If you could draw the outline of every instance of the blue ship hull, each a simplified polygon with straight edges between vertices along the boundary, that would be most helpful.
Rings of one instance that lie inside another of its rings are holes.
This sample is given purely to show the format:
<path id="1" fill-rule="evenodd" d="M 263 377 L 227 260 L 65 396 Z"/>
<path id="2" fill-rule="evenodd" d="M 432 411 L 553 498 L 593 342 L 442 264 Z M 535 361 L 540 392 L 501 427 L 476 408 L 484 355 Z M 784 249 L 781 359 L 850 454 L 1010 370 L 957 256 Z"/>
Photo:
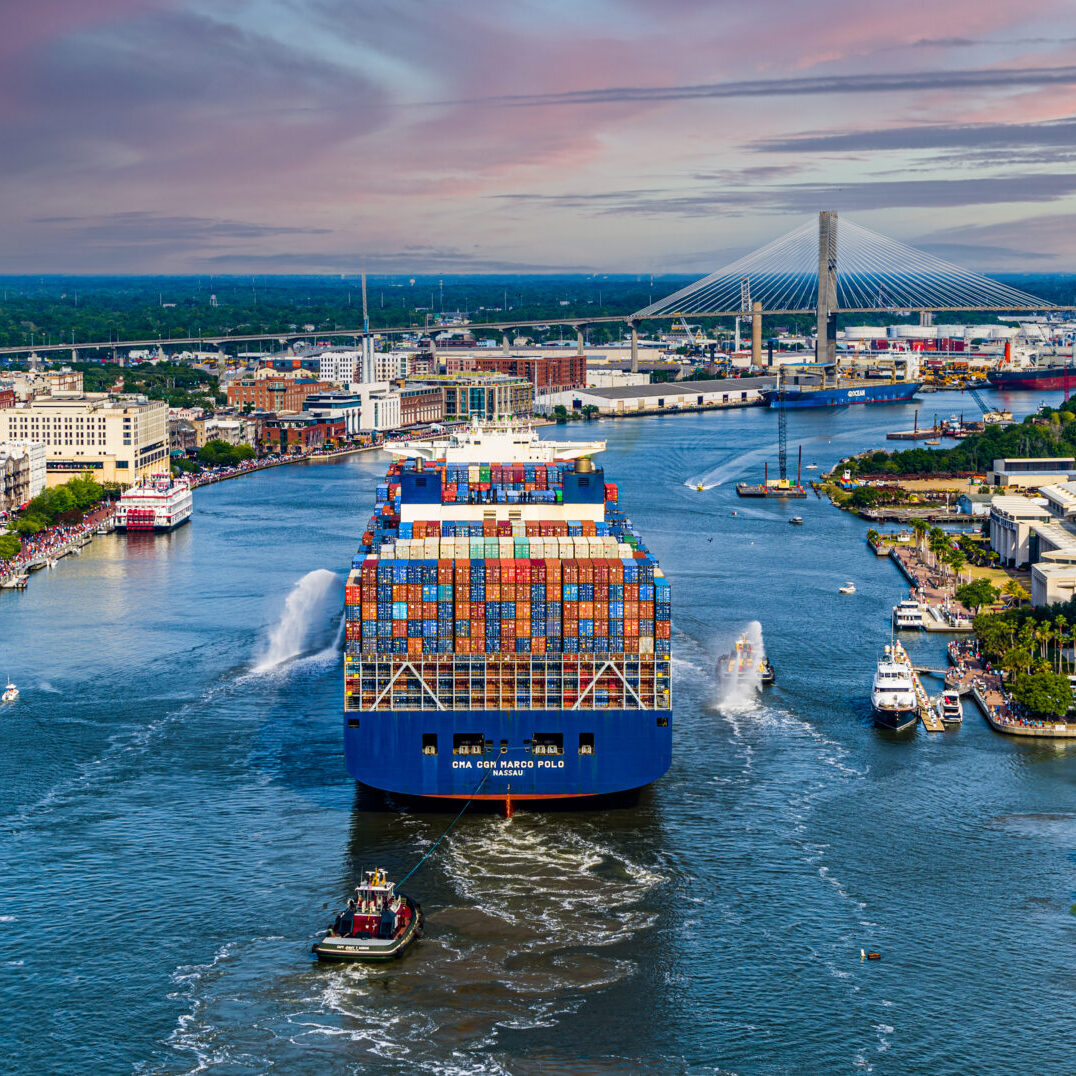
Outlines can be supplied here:
<path id="1" fill-rule="evenodd" d="M 802 408 L 846 406 L 856 404 L 900 403 L 909 401 L 921 387 L 923 383 L 908 382 L 904 383 L 888 383 L 856 387 L 818 390 L 790 388 L 781 390 L 780 397 L 777 390 L 766 391 L 761 394 L 770 407 Z"/>
<path id="2" fill-rule="evenodd" d="M 532 800 L 604 795 L 637 789 L 662 777 L 671 765 L 672 729 L 671 712 L 658 710 L 493 710 L 464 713 L 449 711 L 376 711 L 345 715 L 345 754 L 348 772 L 360 782 L 383 791 L 414 796 L 469 798 L 478 790 L 478 798 Z M 484 755 L 454 755 L 453 734 L 481 735 L 493 745 Z M 532 754 L 523 742 L 547 733 L 562 735 L 562 754 Z M 423 737 L 437 736 L 438 755 L 423 754 Z M 580 754 L 581 737 L 592 737 L 593 753 Z M 500 753 L 501 741 L 507 741 L 507 752 Z"/>

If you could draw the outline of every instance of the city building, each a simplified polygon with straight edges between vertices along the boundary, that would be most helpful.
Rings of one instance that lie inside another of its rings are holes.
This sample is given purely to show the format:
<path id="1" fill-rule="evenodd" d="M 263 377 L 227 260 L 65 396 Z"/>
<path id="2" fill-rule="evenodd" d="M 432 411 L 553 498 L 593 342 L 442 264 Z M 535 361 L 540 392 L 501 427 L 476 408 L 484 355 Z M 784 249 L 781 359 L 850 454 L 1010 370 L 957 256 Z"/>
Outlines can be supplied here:
<path id="1" fill-rule="evenodd" d="M 1037 560 L 1038 549 L 1031 550 L 1030 542 L 1034 525 L 1046 522 L 1052 518 L 1042 498 L 1032 499 L 1021 496 L 997 496 L 992 499 L 990 514 L 990 544 L 1004 565 L 1017 568 L 1024 568 L 1033 560 Z"/>
<path id="2" fill-rule="evenodd" d="M 320 352 L 317 359 L 320 380 L 339 386 L 347 387 L 362 380 L 362 351 L 357 349 L 333 348 Z"/>
<path id="3" fill-rule="evenodd" d="M 47 483 L 55 486 L 84 471 L 90 471 L 98 481 L 112 481 L 127 485 L 134 484 L 166 467 L 169 454 L 167 403 L 140 397 L 111 397 L 103 393 L 83 395 L 43 396 L 11 408 L 0 409 L 0 441 L 32 441 L 46 445 Z"/>
<path id="4" fill-rule="evenodd" d="M 346 435 L 352 437 L 361 431 L 362 396 L 357 393 L 345 392 L 313 393 L 304 400 L 303 412 L 312 415 L 321 421 L 343 421 Z"/>
<path id="5" fill-rule="evenodd" d="M 995 495 L 980 493 L 964 493 L 957 499 L 956 506 L 958 512 L 965 515 L 987 517 L 990 512 L 990 507 Z"/>
<path id="6" fill-rule="evenodd" d="M 587 373 L 586 388 L 622 388 L 650 384 L 651 380 L 650 374 L 646 372 L 633 373 L 629 370 L 625 370 L 588 366 Z"/>
<path id="7" fill-rule="evenodd" d="M 587 360 L 584 354 L 517 356 L 509 355 L 448 355 L 445 360 L 447 374 L 476 371 L 501 373 L 515 377 L 524 377 L 531 381 L 535 394 L 540 395 L 584 387 L 587 383 Z"/>
<path id="8" fill-rule="evenodd" d="M 1013 486 L 1028 488 L 1036 488 L 1061 481 L 1070 481 L 1076 478 L 1076 459 L 1069 457 L 1061 458 L 1016 458 L 994 459 L 992 469 L 987 476 L 988 483 L 996 487 Z"/>
<path id="9" fill-rule="evenodd" d="M 534 396 L 533 387 L 528 379 L 493 373 L 481 373 L 440 375 L 425 379 L 428 383 L 444 388 L 444 415 L 446 419 L 466 419 L 474 415 L 486 418 L 529 415 L 533 412 Z"/>
<path id="10" fill-rule="evenodd" d="M 9 512 L 24 505 L 40 493 L 46 487 L 46 445 L 34 442 L 0 442 L 0 512 Z"/>
<path id="11" fill-rule="evenodd" d="M 339 443 L 346 438 L 344 419 L 323 420 L 311 414 L 299 413 L 278 415 L 264 420 L 263 433 L 264 444 L 270 451 L 281 454 L 294 453 L 320 448 L 328 442 Z"/>
<path id="12" fill-rule="evenodd" d="M 401 424 L 401 399 L 398 393 L 385 384 L 362 384 L 358 390 L 361 400 L 361 430 L 365 432 L 386 432 L 399 428 Z"/>
<path id="13" fill-rule="evenodd" d="M 0 408 L 13 407 L 16 402 L 16 395 L 14 389 L 10 387 L 0 386 Z"/>
<path id="14" fill-rule="evenodd" d="M 427 384 L 408 384 L 404 383 L 396 390 L 400 400 L 400 426 L 406 427 L 443 421 L 445 415 L 445 392 L 442 386 Z"/>
<path id="15" fill-rule="evenodd" d="M 280 376 L 263 377 L 246 377 L 232 381 L 227 387 L 228 406 L 241 409 L 249 403 L 256 410 L 272 411 L 278 414 L 300 412 L 306 397 L 313 393 L 331 391 L 335 386 L 327 383 L 311 380 L 293 379 Z"/>

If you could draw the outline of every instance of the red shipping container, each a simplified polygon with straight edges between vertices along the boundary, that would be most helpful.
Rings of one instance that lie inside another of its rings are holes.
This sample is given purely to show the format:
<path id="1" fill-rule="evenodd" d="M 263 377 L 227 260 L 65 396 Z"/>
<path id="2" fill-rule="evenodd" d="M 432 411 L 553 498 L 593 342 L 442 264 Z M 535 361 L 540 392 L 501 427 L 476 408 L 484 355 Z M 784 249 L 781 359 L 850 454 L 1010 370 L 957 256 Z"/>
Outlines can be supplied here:
<path id="1" fill-rule="evenodd" d="M 437 619 L 438 614 L 436 601 L 424 602 L 419 603 L 421 615 L 421 619 Z"/>
<path id="2" fill-rule="evenodd" d="M 529 561 L 530 578 L 531 584 L 544 584 L 546 581 L 546 561 L 538 559 L 533 559 Z"/>
<path id="3" fill-rule="evenodd" d="M 638 600 L 638 583 L 624 583 L 624 596 L 625 602 Z"/>
<path id="4" fill-rule="evenodd" d="M 655 621 L 655 637 L 661 639 L 667 639 L 671 638 L 671 623 L 668 621 Z"/>
<path id="5" fill-rule="evenodd" d="M 471 654 L 471 640 L 466 637 L 457 637 L 454 643 L 454 652 L 460 654 Z"/>
<path id="6" fill-rule="evenodd" d="M 594 562 L 588 559 L 577 561 L 578 567 L 578 582 L 581 584 L 594 584 Z"/>
<path id="7" fill-rule="evenodd" d="M 545 637 L 541 636 L 534 636 L 531 640 L 531 653 L 545 653 L 547 648 L 547 641 Z"/>
<path id="8" fill-rule="evenodd" d="M 634 654 L 639 652 L 639 641 L 637 636 L 630 636 L 625 633 L 624 648 L 624 652 Z"/>
<path id="9" fill-rule="evenodd" d="M 608 502 L 614 502 L 618 501 L 618 486 L 614 483 L 605 483 L 605 500 Z"/>
<path id="10" fill-rule="evenodd" d="M 362 636 L 361 627 L 361 622 L 357 621 L 347 621 L 345 625 L 345 637 L 347 641 L 360 641 Z"/>
<path id="11" fill-rule="evenodd" d="M 407 638 L 407 625 L 405 620 L 394 620 L 392 623 L 392 638 Z"/>
<path id="12" fill-rule="evenodd" d="M 345 587 L 345 603 L 351 605 L 361 604 L 361 587 L 349 585 Z"/>

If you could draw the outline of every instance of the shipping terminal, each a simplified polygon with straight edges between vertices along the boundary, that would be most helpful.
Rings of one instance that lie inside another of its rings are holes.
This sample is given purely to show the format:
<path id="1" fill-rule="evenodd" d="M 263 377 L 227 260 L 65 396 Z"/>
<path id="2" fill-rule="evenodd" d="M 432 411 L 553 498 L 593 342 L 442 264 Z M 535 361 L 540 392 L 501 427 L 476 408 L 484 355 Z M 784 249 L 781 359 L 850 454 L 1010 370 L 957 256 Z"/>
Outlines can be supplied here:
<path id="1" fill-rule="evenodd" d="M 671 602 L 669 583 L 619 505 L 618 491 L 592 459 L 606 444 L 541 440 L 529 424 L 506 420 L 473 424 L 467 429 L 389 449 L 397 457 L 377 491 L 377 506 L 353 563 L 346 589 L 344 754 L 350 775 L 371 788 L 411 796 L 512 801 L 541 801 L 599 796 L 635 790 L 660 778 L 672 763 Z"/>

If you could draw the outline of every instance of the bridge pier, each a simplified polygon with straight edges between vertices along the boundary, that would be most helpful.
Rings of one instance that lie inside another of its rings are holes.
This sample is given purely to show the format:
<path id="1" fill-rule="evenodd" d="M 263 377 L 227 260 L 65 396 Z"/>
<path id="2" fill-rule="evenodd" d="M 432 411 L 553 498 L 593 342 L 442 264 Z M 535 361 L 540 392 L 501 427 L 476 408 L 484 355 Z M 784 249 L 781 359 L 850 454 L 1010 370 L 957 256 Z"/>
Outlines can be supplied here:
<path id="1" fill-rule="evenodd" d="M 816 361 L 831 364 L 835 362 L 837 290 L 836 278 L 837 264 L 837 212 L 823 210 L 819 215 L 819 241 L 816 340 Z"/>
<path id="2" fill-rule="evenodd" d="M 576 326 L 577 346 L 577 355 L 581 356 L 585 356 L 585 341 L 583 328 L 579 326 Z"/>
<path id="3" fill-rule="evenodd" d="M 502 334 L 502 353 L 506 356 L 510 354 L 510 341 L 508 333 L 506 332 Z"/>
<path id="4" fill-rule="evenodd" d="M 757 369 L 762 367 L 762 304 L 759 300 L 752 303 L 752 318 L 751 365 Z"/>
<path id="5" fill-rule="evenodd" d="M 629 322 L 630 329 L 631 351 L 631 373 L 638 373 L 638 362 L 639 358 L 638 349 L 638 323 L 634 322 Z"/>

